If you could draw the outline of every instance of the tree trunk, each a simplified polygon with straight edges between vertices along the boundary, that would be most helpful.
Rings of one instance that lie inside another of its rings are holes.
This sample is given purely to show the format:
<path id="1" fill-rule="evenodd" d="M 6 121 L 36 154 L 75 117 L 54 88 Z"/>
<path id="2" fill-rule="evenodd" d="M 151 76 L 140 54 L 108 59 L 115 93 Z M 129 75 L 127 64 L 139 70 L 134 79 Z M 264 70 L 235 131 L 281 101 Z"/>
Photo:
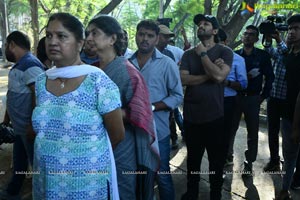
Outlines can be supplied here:
<path id="1" fill-rule="evenodd" d="M 256 26 L 261 22 L 259 10 L 254 13 L 247 12 L 249 13 L 242 15 L 241 5 L 242 1 L 240 0 L 238 1 L 220 0 L 220 4 L 219 4 L 217 12 L 217 16 L 216 16 L 219 22 L 220 26 L 227 34 L 228 45 L 232 48 L 234 48 L 241 44 L 241 40 L 235 41 L 241 31 L 246 23 L 249 19 L 251 17 L 255 14 L 254 19 L 252 24 Z M 255 3 L 258 1 L 256 0 L 252 1 Z"/>
<path id="2" fill-rule="evenodd" d="M 164 0 L 160 0 L 159 5 L 159 17 L 160 19 L 164 17 L 164 8 L 163 10 L 164 6 Z"/>
<path id="3" fill-rule="evenodd" d="M 206 14 L 211 15 L 212 11 L 212 0 L 205 0 L 204 5 L 204 14 Z"/>
<path id="4" fill-rule="evenodd" d="M 7 5 L 5 0 L 4 1 L 2 0 L 0 3 L 0 9 L 1 13 L 0 18 L 0 31 L 2 39 L 2 44 L 1 48 L 3 57 L 3 60 L 6 61 L 5 52 L 5 48 L 6 38 L 8 35 L 9 30 L 8 29 L 9 25 L 8 27 L 7 10 Z"/>
<path id="5" fill-rule="evenodd" d="M 36 48 L 38 44 L 39 38 L 39 30 L 38 13 L 38 0 L 29 0 L 30 5 L 31 9 L 31 19 L 32 19 L 31 23 L 33 32 L 33 52 L 36 52 Z"/>
<path id="6" fill-rule="evenodd" d="M 224 7 L 225 9 L 228 3 L 228 0 L 220 0 L 220 3 L 217 10 L 217 16 L 216 16 L 218 21 L 220 24 L 221 26 L 223 23 L 222 19 L 224 19 L 225 12 L 226 14 Z"/>
<path id="7" fill-rule="evenodd" d="M 236 37 L 238 36 L 244 25 L 248 20 L 250 17 L 251 16 L 245 17 L 240 17 L 242 16 L 238 13 L 236 13 L 232 18 L 228 24 L 223 27 L 223 29 L 227 34 L 228 45 L 231 47 Z"/>

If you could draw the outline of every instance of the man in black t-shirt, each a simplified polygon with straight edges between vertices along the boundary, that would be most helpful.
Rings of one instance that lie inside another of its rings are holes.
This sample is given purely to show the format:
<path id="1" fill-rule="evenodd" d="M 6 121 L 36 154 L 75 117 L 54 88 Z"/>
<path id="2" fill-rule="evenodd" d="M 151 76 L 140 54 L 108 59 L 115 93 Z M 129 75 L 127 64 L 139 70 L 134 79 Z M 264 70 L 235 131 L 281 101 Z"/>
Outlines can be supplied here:
<path id="1" fill-rule="evenodd" d="M 194 17 L 194 22 L 198 27 L 197 35 L 200 40 L 196 47 L 188 50 L 183 54 L 180 66 L 180 70 L 182 83 L 186 88 L 184 99 L 183 116 L 187 150 L 187 191 L 182 197 L 182 199 L 197 200 L 199 189 L 200 174 L 208 173 L 210 182 L 210 200 L 220 200 L 221 196 L 223 180 L 224 152 L 225 152 L 223 143 L 224 141 L 224 87 L 223 82 L 229 73 L 233 58 L 233 53 L 231 49 L 222 45 L 215 43 L 215 38 L 217 35 L 219 26 L 216 17 L 199 14 Z M 209 163 L 209 172 L 201 172 L 201 161 L 205 150 L 207 151 Z"/>

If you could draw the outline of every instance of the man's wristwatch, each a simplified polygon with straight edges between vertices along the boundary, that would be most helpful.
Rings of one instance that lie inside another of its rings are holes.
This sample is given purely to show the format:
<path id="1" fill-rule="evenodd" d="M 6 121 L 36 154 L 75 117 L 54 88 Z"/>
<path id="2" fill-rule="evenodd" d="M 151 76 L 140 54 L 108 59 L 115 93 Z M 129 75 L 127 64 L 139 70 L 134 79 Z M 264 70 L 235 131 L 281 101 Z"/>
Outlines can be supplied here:
<path id="1" fill-rule="evenodd" d="M 152 111 L 155 111 L 155 107 L 156 106 L 152 105 Z"/>
<path id="2" fill-rule="evenodd" d="M 200 57 L 203 57 L 207 55 L 207 52 L 201 52 L 200 55 Z"/>

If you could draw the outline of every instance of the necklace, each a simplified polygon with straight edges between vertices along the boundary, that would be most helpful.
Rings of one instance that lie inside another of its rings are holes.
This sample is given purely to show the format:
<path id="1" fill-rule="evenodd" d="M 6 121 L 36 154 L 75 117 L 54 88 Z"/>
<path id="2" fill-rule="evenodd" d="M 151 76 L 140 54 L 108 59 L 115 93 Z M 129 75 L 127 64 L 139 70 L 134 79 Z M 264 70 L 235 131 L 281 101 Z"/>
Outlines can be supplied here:
<path id="1" fill-rule="evenodd" d="M 67 79 L 57 78 L 60 82 L 60 88 L 63 89 L 64 89 L 65 85 L 65 83 Z"/>

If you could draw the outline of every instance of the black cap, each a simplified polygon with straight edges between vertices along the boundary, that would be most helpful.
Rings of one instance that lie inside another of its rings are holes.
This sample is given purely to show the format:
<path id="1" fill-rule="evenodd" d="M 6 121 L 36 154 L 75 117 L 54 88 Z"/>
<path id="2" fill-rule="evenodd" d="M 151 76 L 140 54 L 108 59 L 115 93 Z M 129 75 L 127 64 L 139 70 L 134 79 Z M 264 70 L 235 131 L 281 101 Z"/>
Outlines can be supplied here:
<path id="1" fill-rule="evenodd" d="M 288 18 L 287 23 L 289 25 L 292 23 L 296 22 L 300 22 L 300 14 L 294 14 L 296 15 L 292 15 L 292 16 Z"/>
<path id="2" fill-rule="evenodd" d="M 206 15 L 199 14 L 195 15 L 195 16 L 193 20 L 196 25 L 198 25 L 201 20 L 207 21 L 211 23 L 214 29 L 218 29 L 219 28 L 219 24 L 217 20 L 214 16 L 210 15 Z"/>

